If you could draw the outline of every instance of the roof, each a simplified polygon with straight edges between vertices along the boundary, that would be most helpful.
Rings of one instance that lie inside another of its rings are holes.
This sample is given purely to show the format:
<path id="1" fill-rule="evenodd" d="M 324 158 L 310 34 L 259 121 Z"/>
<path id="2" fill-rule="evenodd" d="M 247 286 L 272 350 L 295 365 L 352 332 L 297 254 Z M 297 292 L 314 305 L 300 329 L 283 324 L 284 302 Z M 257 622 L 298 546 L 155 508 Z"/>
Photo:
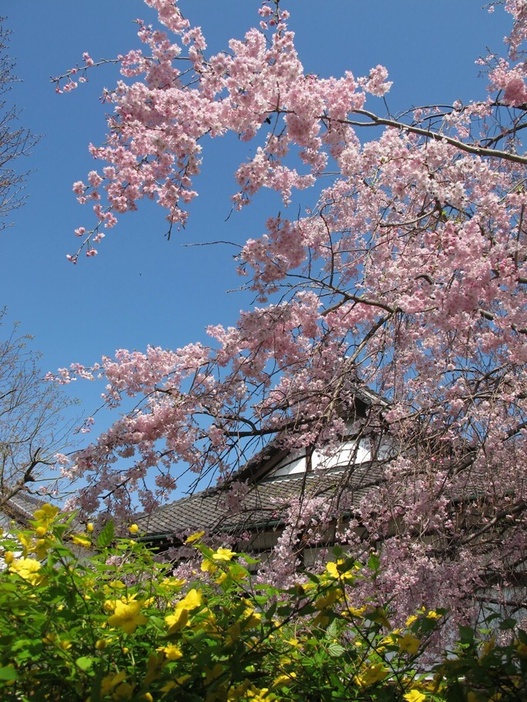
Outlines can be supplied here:
<path id="1" fill-rule="evenodd" d="M 29 522 L 32 518 L 35 511 L 43 505 L 44 501 L 35 497 L 28 492 L 21 490 L 7 500 L 4 504 L 0 506 L 0 526 L 5 529 L 14 524 L 21 529 L 27 527 Z"/>
<path id="2" fill-rule="evenodd" d="M 287 512 L 293 502 L 322 496 L 338 507 L 340 515 L 356 506 L 367 491 L 380 482 L 383 468 L 377 463 L 369 461 L 320 470 L 315 469 L 307 472 L 280 476 L 272 475 L 276 468 L 292 451 L 284 448 L 279 435 L 253 457 L 224 483 L 159 507 L 150 513 L 138 516 L 137 521 L 149 541 L 169 539 L 201 530 L 209 532 L 239 534 L 245 531 L 257 532 L 279 527 L 285 522 Z M 353 399 L 353 407 L 346 410 L 353 426 L 351 436 L 365 435 L 369 431 L 380 428 L 374 421 L 365 433 L 369 410 L 373 407 L 386 408 L 388 403 L 378 395 L 361 384 L 356 386 Z M 239 496 L 234 493 L 241 489 Z"/>
<path id="3" fill-rule="evenodd" d="M 274 439 L 268 442 L 266 446 L 251 458 L 240 468 L 231 475 L 230 481 L 238 481 L 257 482 L 264 478 L 279 464 L 281 460 L 289 454 L 290 450 L 283 447 L 281 435 L 277 435 Z M 389 406 L 388 402 L 382 397 L 361 383 L 357 383 L 354 389 L 352 409 L 348 404 L 347 409 L 341 408 L 342 414 L 353 422 L 357 419 L 359 423 L 367 417 L 370 410 L 374 407 L 385 409 Z"/>
<path id="4" fill-rule="evenodd" d="M 351 467 L 329 471 L 323 470 L 277 478 L 273 477 L 242 488 L 243 496 L 238 498 L 231 490 L 236 490 L 237 483 L 224 487 L 212 488 L 161 507 L 137 520 L 149 539 L 162 539 L 204 529 L 210 532 L 238 533 L 268 529 L 282 525 L 289 507 L 296 501 L 323 497 L 327 506 L 338 508 L 340 513 L 350 512 L 368 490 L 379 484 L 382 471 L 378 464 L 364 463 Z"/>

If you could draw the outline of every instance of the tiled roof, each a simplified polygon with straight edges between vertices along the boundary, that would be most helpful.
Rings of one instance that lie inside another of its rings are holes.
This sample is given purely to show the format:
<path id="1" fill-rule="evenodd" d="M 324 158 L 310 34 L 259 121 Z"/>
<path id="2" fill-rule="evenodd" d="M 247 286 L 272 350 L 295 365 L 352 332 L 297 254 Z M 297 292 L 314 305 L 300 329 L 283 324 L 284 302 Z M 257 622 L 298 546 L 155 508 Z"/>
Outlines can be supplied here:
<path id="1" fill-rule="evenodd" d="M 253 531 L 276 527 L 283 524 L 286 511 L 293 500 L 324 495 L 329 500 L 338 501 L 339 511 L 348 510 L 363 496 L 365 491 L 378 484 L 381 474 L 380 465 L 373 463 L 363 463 L 334 470 L 316 470 L 306 473 L 278 477 L 271 474 L 289 451 L 282 447 L 278 436 L 233 475 L 228 483 L 220 487 L 210 488 L 155 509 L 151 514 L 139 516 L 137 520 L 148 539 L 167 538 L 201 530 L 225 533 L 240 533 L 245 530 Z M 388 402 L 361 384 L 357 384 L 353 409 L 348 410 L 360 426 L 372 407 L 385 408 Z M 239 499 L 229 499 L 229 486 L 242 483 L 248 486 L 248 491 Z"/>
<path id="2" fill-rule="evenodd" d="M 8 499 L 7 502 L 0 507 L 0 526 L 7 529 L 14 523 L 17 527 L 22 528 L 26 527 L 34 512 L 45 503 L 42 500 L 37 498 L 25 491 L 20 491 Z"/>
<path id="3" fill-rule="evenodd" d="M 369 489 L 378 484 L 382 472 L 378 465 L 367 463 L 344 469 L 329 471 L 318 471 L 297 475 L 266 479 L 249 486 L 247 494 L 238 500 L 229 500 L 228 488 L 213 488 L 184 498 L 154 510 L 150 515 L 139 517 L 138 522 L 148 538 L 175 536 L 204 529 L 210 532 L 239 533 L 245 530 L 253 531 L 278 526 L 283 523 L 285 513 L 292 501 L 304 498 L 324 497 L 333 502 L 343 511 L 349 511 Z"/>
<path id="4" fill-rule="evenodd" d="M 283 446 L 280 437 L 276 437 L 232 475 L 229 482 L 191 495 L 155 509 L 151 514 L 138 516 L 138 520 L 147 540 L 171 540 L 196 531 L 204 530 L 210 533 L 241 535 L 245 532 L 252 534 L 275 531 L 284 525 L 290 505 L 312 497 L 323 497 L 330 502 L 335 514 L 345 518 L 354 511 L 366 493 L 385 482 L 385 460 L 390 457 L 376 452 L 377 460 L 369 459 L 339 468 L 314 470 L 303 473 L 283 474 L 283 465 L 290 452 Z M 357 383 L 352 407 L 345 410 L 350 422 L 350 438 L 357 437 L 359 442 L 370 434 L 379 449 L 386 429 L 382 416 L 389 402 L 362 384 Z M 465 461 L 459 456 L 460 472 L 448 495 L 453 502 L 477 499 L 481 494 L 485 481 L 479 471 L 470 468 L 471 460 L 469 451 Z M 239 483 L 245 486 L 238 498 L 229 493 Z"/>

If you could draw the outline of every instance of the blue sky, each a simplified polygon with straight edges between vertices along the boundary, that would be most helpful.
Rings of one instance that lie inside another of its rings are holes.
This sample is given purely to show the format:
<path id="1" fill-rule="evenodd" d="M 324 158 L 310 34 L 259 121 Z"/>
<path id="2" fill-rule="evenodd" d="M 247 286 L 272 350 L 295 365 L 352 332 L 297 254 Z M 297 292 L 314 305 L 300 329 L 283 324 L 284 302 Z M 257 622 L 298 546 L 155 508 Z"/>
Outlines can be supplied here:
<path id="1" fill-rule="evenodd" d="M 105 134 L 104 107 L 97 101 L 103 86 L 113 87 L 117 73 L 110 67 L 91 74 L 90 82 L 68 95 L 57 96 L 48 80 L 80 62 L 84 50 L 95 59 L 110 58 L 139 44 L 133 19 L 154 20 L 154 13 L 139 0 L 1 0 L 1 12 L 13 33 L 10 47 L 20 82 L 15 83 L 10 98 L 22 110 L 21 122 L 42 138 L 24 167 L 32 170 L 27 187 L 28 204 L 11 216 L 12 226 L 0 234 L 0 304 L 7 306 L 10 320 L 20 320 L 23 331 L 35 335 L 35 347 L 43 352 L 43 369 L 52 371 L 75 361 L 89 364 L 121 347 L 142 350 L 149 344 L 174 348 L 204 338 L 207 324 L 234 324 L 239 310 L 251 302 L 247 295 L 230 291 L 239 285 L 231 247 L 192 247 L 187 244 L 220 240 L 240 242 L 263 233 L 264 220 L 281 208 L 274 196 L 260 196 L 254 206 L 229 217 L 231 196 L 236 190 L 232 173 L 251 148 L 231 138 L 205 144 L 203 175 L 197 182 L 198 196 L 187 229 L 166 241 L 164 214 L 151 205 L 121 219 L 118 227 L 108 233 L 95 259 L 82 258 L 76 267 L 66 261 L 66 254 L 76 251 L 75 226 L 90 224 L 89 210 L 77 205 L 70 186 L 95 166 L 87 152 L 87 143 L 101 144 Z M 291 11 L 290 27 L 296 31 L 299 54 L 307 71 L 323 76 L 340 75 L 348 68 L 360 76 L 379 63 L 387 67 L 394 85 L 388 99 L 392 112 L 415 105 L 483 98 L 485 87 L 474 61 L 489 48 L 502 53 L 502 40 L 510 26 L 510 18 L 499 8 L 491 15 L 481 8 L 481 0 L 372 0 L 363 3 L 356 0 L 291 0 L 282 4 Z M 258 21 L 259 0 L 181 0 L 185 16 L 202 26 L 212 52 L 225 48 L 230 36 L 239 36 Z M 86 382 L 72 388 L 87 415 L 96 408 L 101 388 Z M 313 204 L 307 191 L 298 201 L 302 205 Z"/>

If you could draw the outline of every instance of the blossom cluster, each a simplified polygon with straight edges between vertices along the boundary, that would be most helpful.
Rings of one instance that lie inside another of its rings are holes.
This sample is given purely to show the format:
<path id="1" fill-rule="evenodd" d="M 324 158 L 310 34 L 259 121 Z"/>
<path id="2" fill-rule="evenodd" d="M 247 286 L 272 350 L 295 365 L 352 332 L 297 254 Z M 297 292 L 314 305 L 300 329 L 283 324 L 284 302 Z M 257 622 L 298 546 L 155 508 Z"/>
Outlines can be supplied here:
<path id="1" fill-rule="evenodd" d="M 378 398 L 377 409 L 363 410 L 359 430 L 375 447 L 387 442 L 392 449 L 377 460 L 377 473 L 350 505 L 339 537 L 363 556 L 382 542 L 385 569 L 378 585 L 409 605 L 416 592 L 450 603 L 461 616 L 466 598 L 489 578 L 507 590 L 527 555 L 526 521 L 527 399 L 527 300 L 526 157 L 522 136 L 527 117 L 526 64 L 519 59 L 527 31 L 527 13 L 524 0 L 506 0 L 513 23 L 506 56 L 487 59 L 489 92 L 487 100 L 411 109 L 401 120 L 373 112 L 369 105 L 389 91 L 388 71 L 379 65 L 361 78 L 349 71 L 337 79 L 306 73 L 297 52 L 290 18 L 277 3 L 264 3 L 255 26 L 221 52 L 208 56 L 204 33 L 187 20 L 173 0 L 146 0 L 158 14 L 161 28 L 139 23 L 139 36 L 146 49 L 120 56 L 121 78 L 104 96 L 111 108 L 106 144 L 90 147 L 93 157 L 104 165 L 73 185 L 78 200 L 93 207 L 97 223 L 92 230 L 77 228 L 81 248 L 89 255 L 122 213 L 135 210 L 143 198 L 154 200 L 168 212 L 169 226 L 183 226 L 195 195 L 195 178 L 205 164 L 207 139 L 231 133 L 255 146 L 245 162 L 233 165 L 237 182 L 236 207 L 245 207 L 262 187 L 276 191 L 284 202 L 281 213 L 268 218 L 264 235 L 249 235 L 236 261 L 258 303 L 241 313 L 234 327 L 210 326 L 210 345 L 190 344 L 179 350 L 120 351 L 90 369 L 78 365 L 60 372 L 61 380 L 101 375 L 107 383 L 103 402 L 117 410 L 129 396 L 137 403 L 64 468 L 68 476 L 82 477 L 85 487 L 75 503 L 86 511 L 104 508 L 124 515 L 137 497 L 148 510 L 171 496 L 180 470 L 227 476 L 271 441 L 284 450 L 323 448 L 329 454 L 346 437 L 347 421 L 359 412 L 357 398 L 366 387 Z M 301 499 L 287 505 L 291 520 L 277 546 L 282 578 L 305 544 L 314 542 L 318 530 L 309 526 L 321 505 Z M 314 192 L 310 210 L 291 207 L 298 189 Z M 334 505 L 323 506 L 327 520 L 336 520 Z M 355 466 L 343 472 L 341 495 Z M 364 130 L 374 127 L 375 139 L 363 139 Z"/>

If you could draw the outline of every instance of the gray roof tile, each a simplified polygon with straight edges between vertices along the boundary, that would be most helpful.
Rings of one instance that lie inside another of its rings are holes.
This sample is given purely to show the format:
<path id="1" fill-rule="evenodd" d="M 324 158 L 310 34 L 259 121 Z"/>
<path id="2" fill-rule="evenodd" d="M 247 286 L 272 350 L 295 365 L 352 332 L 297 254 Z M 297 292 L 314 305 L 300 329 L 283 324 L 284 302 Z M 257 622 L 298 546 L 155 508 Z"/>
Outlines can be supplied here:
<path id="1" fill-rule="evenodd" d="M 20 491 L 7 500 L 5 504 L 0 507 L 0 524 L 4 529 L 8 529 L 13 523 L 19 528 L 25 528 L 32 517 L 35 511 L 43 505 L 44 501 L 35 497 L 26 491 Z"/>
<path id="2" fill-rule="evenodd" d="M 280 525 L 290 504 L 297 498 L 325 497 L 343 510 L 350 510 L 366 492 L 379 482 L 381 470 L 378 465 L 368 463 L 355 466 L 353 470 L 345 469 L 329 471 L 321 471 L 285 477 L 264 479 L 257 483 L 249 486 L 247 494 L 238 503 L 238 509 L 233 509 L 229 504 L 227 487 L 213 488 L 181 499 L 156 509 L 149 515 L 140 516 L 137 521 L 147 537 L 173 536 L 204 529 L 210 532 L 239 533 L 245 530 L 256 530 Z"/>

